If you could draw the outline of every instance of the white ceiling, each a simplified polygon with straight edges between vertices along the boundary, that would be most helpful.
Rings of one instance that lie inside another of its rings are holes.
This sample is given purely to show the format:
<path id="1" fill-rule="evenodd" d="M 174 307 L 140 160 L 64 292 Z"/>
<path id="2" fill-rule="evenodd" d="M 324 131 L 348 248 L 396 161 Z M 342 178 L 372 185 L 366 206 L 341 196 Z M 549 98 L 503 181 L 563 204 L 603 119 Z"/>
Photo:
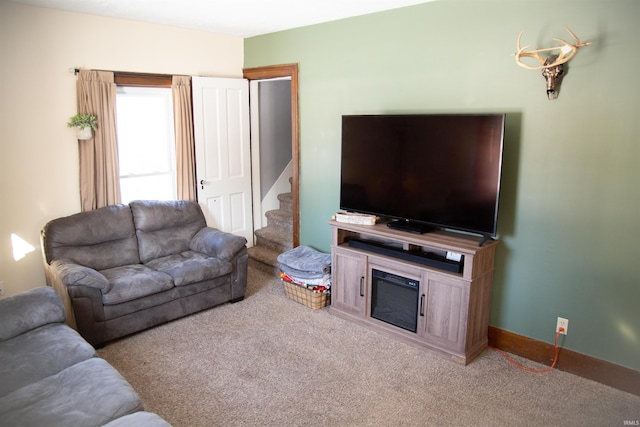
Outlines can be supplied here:
<path id="1" fill-rule="evenodd" d="M 101 16 L 134 20 L 154 23 L 244 37 L 249 37 L 294 28 L 418 4 L 435 0 L 203 0 L 10 0 L 17 3 Z"/>

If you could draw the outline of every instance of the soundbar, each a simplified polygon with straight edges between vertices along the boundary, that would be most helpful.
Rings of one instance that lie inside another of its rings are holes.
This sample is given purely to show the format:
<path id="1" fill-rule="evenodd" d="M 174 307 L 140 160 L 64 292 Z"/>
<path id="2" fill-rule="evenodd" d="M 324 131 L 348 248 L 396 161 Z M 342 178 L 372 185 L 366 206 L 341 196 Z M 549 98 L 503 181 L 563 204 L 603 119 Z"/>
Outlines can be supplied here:
<path id="1" fill-rule="evenodd" d="M 431 252 L 413 251 L 409 251 L 375 242 L 368 241 L 357 239 L 350 239 L 347 244 L 351 247 L 361 249 L 371 252 L 396 258 L 432 267 L 446 271 L 457 273 L 462 273 L 464 262 L 464 257 L 459 261 L 449 260 L 442 256 Z"/>

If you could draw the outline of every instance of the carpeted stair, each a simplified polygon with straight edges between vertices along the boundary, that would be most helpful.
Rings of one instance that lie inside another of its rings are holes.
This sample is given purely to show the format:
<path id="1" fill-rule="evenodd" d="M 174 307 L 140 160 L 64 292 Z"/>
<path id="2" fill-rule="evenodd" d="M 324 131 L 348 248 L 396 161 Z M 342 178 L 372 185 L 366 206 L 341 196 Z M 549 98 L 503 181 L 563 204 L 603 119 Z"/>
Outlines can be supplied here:
<path id="1" fill-rule="evenodd" d="M 252 247 L 248 249 L 250 265 L 265 272 L 279 274 L 279 264 L 276 257 L 281 253 L 291 249 L 293 244 L 292 237 L 293 232 L 292 209 L 292 192 L 278 194 L 279 205 L 279 209 L 273 210 L 266 212 L 267 226 L 255 231 L 256 240 L 256 244 Z"/>

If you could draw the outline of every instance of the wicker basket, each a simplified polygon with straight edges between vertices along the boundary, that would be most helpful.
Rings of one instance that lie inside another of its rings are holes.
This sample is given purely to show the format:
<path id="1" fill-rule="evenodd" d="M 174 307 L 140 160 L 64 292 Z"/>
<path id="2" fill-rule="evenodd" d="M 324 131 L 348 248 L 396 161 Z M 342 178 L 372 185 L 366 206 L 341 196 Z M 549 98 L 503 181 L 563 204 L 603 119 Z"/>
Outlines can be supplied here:
<path id="1" fill-rule="evenodd" d="M 315 292 L 312 290 L 296 285 L 284 280 L 282 280 L 287 297 L 292 300 L 314 309 L 319 309 L 327 306 L 330 302 L 330 295 L 323 292 Z"/>

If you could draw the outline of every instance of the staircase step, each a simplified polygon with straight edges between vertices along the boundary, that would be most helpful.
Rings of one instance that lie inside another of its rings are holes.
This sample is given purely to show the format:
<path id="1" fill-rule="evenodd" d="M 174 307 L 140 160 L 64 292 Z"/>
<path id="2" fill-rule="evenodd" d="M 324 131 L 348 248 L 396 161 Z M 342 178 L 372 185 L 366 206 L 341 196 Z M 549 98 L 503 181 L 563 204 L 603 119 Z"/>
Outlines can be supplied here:
<path id="1" fill-rule="evenodd" d="M 289 232 L 291 234 L 293 229 L 292 212 L 280 209 L 276 210 L 267 211 L 265 214 L 267 221 L 268 226 L 275 228 L 280 230 Z"/>
<path id="2" fill-rule="evenodd" d="M 268 273 L 272 273 L 278 276 L 280 268 L 277 258 L 280 254 L 293 248 L 293 194 L 291 192 L 278 194 L 279 208 L 266 212 L 267 226 L 254 231 L 256 238 L 254 246 L 248 249 L 249 259 L 249 265 Z M 293 178 L 289 178 L 290 185 Z"/>
<path id="3" fill-rule="evenodd" d="M 261 246 L 252 246 L 254 247 L 248 248 L 249 260 L 250 265 L 266 273 L 273 273 L 274 275 L 278 275 L 280 270 L 277 256 L 281 253 L 275 250 Z"/>
<path id="4" fill-rule="evenodd" d="M 291 192 L 287 193 L 282 193 L 277 196 L 280 204 L 280 209 L 283 210 L 291 212 L 293 211 L 293 207 L 292 202 L 293 201 L 292 194 Z"/>
<path id="5" fill-rule="evenodd" d="M 256 239 L 256 246 L 263 246 L 265 247 L 281 253 L 293 248 L 293 244 L 292 233 L 289 231 L 285 231 L 269 226 L 259 229 L 255 231 Z"/>

